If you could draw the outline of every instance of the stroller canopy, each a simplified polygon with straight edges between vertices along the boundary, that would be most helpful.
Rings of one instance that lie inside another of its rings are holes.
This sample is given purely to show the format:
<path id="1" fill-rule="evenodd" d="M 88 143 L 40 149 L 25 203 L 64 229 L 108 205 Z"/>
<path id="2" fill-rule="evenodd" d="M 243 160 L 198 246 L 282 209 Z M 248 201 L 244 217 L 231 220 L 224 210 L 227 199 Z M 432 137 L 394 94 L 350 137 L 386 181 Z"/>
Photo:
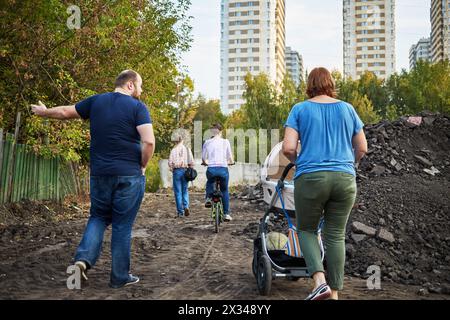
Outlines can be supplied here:
<path id="1" fill-rule="evenodd" d="M 289 164 L 289 160 L 282 154 L 282 141 L 273 148 L 265 160 L 261 170 L 261 183 L 263 188 L 264 198 L 264 202 L 269 205 L 276 190 L 276 186 L 285 168 Z M 284 187 L 282 194 L 285 205 L 285 209 L 292 215 L 295 211 L 294 196 L 294 187 L 292 179 L 295 173 L 295 168 L 291 169 L 286 177 Z M 277 209 L 283 209 L 279 198 L 273 206 Z M 297 148 L 297 153 L 300 153 L 300 142 Z"/>
<path id="2" fill-rule="evenodd" d="M 290 161 L 286 158 L 282 152 L 282 141 L 274 147 L 266 158 L 262 167 L 261 172 L 261 180 L 262 182 L 266 181 L 273 180 L 277 181 L 282 176 L 283 171 Z M 292 181 L 295 171 L 293 168 L 288 174 L 285 180 L 287 182 Z M 300 151 L 300 142 L 297 148 L 297 155 Z"/>

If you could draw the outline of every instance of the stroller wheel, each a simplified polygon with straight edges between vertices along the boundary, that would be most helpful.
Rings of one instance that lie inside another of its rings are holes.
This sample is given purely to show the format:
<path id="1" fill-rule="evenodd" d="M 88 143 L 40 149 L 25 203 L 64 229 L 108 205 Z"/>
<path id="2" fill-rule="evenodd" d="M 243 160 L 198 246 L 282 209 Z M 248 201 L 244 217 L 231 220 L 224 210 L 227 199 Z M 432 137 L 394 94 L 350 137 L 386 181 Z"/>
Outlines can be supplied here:
<path id="1" fill-rule="evenodd" d="M 257 281 L 258 289 L 260 294 L 266 296 L 270 294 L 272 278 L 272 268 L 268 257 L 264 255 L 262 255 L 259 260 L 258 262 L 257 275 Z"/>
<path id="2" fill-rule="evenodd" d="M 261 251 L 257 249 L 254 249 L 253 259 L 252 264 L 252 271 L 255 278 L 257 278 L 258 266 L 259 261 L 261 256 Z"/>

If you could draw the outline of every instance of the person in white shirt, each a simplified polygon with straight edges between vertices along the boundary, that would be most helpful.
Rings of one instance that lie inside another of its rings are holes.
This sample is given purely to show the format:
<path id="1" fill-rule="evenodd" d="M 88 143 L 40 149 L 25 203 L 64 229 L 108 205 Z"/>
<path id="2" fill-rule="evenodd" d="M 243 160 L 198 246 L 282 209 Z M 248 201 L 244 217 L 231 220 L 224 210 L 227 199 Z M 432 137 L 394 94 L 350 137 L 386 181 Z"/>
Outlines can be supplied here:
<path id="1" fill-rule="evenodd" d="M 189 216 L 190 212 L 189 207 L 189 203 L 188 182 L 185 177 L 185 172 L 188 167 L 193 167 L 194 163 L 193 156 L 191 150 L 184 145 L 182 135 L 177 135 L 174 140 L 177 144 L 171 151 L 168 164 L 170 169 L 173 174 L 173 189 L 176 203 L 177 213 L 177 217 Z"/>
<path id="2" fill-rule="evenodd" d="M 219 124 L 214 124 L 211 128 L 213 137 L 204 143 L 202 153 L 202 163 L 208 166 L 206 174 L 207 178 L 206 189 L 206 198 L 205 207 L 209 208 L 212 206 L 211 199 L 212 194 L 214 191 L 214 185 L 216 178 L 220 178 L 220 189 L 223 195 L 224 219 L 226 221 L 231 221 L 231 217 L 229 207 L 229 195 L 228 188 L 229 176 L 228 165 L 234 164 L 231 148 L 229 140 L 222 138 L 221 134 L 222 130 L 222 126 Z"/>

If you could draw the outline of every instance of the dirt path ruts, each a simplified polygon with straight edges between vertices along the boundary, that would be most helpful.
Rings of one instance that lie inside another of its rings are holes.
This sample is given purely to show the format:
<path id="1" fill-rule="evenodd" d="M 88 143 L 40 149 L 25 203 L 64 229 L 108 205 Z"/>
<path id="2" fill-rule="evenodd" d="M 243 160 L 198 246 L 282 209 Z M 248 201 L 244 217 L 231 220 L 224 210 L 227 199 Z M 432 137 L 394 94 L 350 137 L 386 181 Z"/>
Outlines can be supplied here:
<path id="1" fill-rule="evenodd" d="M 132 272 L 141 278 L 140 283 L 123 289 L 116 290 L 108 287 L 110 264 L 110 230 L 106 231 L 102 255 L 94 268 L 88 272 L 89 280 L 83 285 L 82 290 L 69 290 L 66 286 L 67 275 L 66 271 L 81 237 L 86 219 L 81 219 L 65 223 L 44 225 L 29 227 L 24 234 L 30 236 L 12 237 L 3 236 L 0 240 L 0 299 L 215 299 L 219 300 L 244 299 L 303 299 L 312 287 L 309 279 L 302 279 L 296 282 L 278 279 L 272 282 L 272 294 L 268 297 L 263 297 L 258 294 L 255 280 L 251 272 L 252 249 L 252 235 L 247 231 L 256 225 L 263 213 L 260 207 L 234 199 L 231 203 L 233 221 L 223 224 L 219 233 L 215 234 L 208 210 L 203 207 L 203 197 L 199 194 L 191 195 L 191 216 L 181 219 L 175 219 L 175 205 L 172 195 L 156 195 L 148 194 L 145 198 L 134 228 L 132 250 Z M 424 297 L 416 295 L 419 288 L 391 283 L 382 283 L 382 291 L 373 291 L 366 289 L 365 280 L 347 277 L 341 299 L 417 299 L 422 298 L 449 299 L 444 295 L 431 295 Z"/>

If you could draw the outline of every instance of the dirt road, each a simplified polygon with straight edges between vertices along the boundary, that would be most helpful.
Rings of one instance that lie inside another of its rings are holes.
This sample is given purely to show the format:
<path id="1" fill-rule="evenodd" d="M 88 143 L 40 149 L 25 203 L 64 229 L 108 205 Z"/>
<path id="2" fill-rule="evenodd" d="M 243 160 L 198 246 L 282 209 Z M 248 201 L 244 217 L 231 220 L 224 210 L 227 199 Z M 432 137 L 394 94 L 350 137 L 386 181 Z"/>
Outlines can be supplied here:
<path id="1" fill-rule="evenodd" d="M 89 279 L 80 290 L 69 290 L 66 285 L 68 267 L 81 237 L 87 218 L 88 206 L 82 207 L 78 214 L 72 215 L 72 219 L 32 223 L 26 222 L 0 227 L 0 299 L 226 299 L 303 299 L 311 290 L 311 282 L 306 278 L 296 282 L 277 279 L 272 283 L 272 294 L 268 297 L 263 297 L 258 294 L 251 268 L 253 231 L 263 213 L 263 207 L 232 198 L 233 221 L 223 225 L 219 234 L 215 234 L 208 215 L 208 210 L 203 207 L 203 195 L 191 194 L 191 216 L 181 219 L 175 217 L 175 203 L 172 195 L 147 194 L 142 205 L 133 233 L 132 256 L 132 272 L 141 278 L 140 283 L 123 289 L 112 289 L 108 287 L 110 266 L 110 229 L 106 233 L 102 255 L 97 264 L 88 274 Z M 428 294 L 424 296 L 418 295 L 419 287 L 382 282 L 380 291 L 368 290 L 364 279 L 347 277 L 341 299 L 449 299 L 449 295 Z"/>

